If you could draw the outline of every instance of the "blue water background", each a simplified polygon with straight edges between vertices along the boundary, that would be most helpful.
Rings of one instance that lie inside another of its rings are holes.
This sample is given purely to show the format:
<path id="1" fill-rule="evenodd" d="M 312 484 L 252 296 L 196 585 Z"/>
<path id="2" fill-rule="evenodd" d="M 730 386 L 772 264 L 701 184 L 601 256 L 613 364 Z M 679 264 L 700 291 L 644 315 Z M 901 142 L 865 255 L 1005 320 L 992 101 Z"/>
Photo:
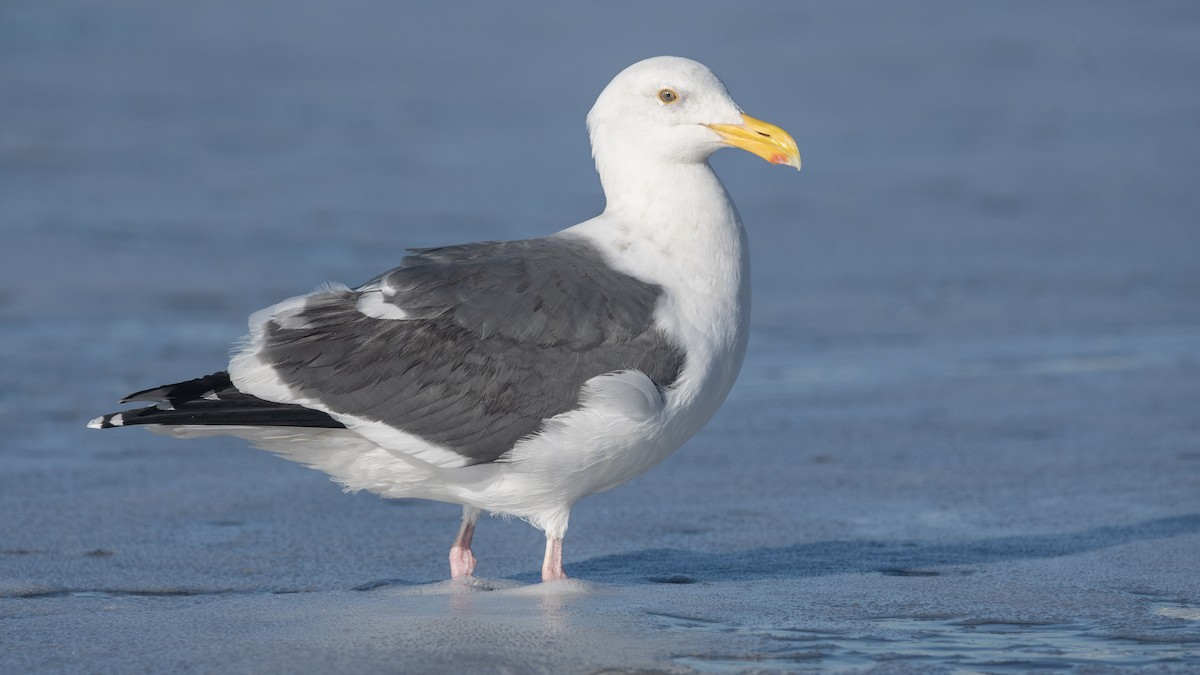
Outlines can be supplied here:
<path id="1" fill-rule="evenodd" d="M 8 0 L 0 6 L 0 580 L 0 670 L 49 672 L 195 669 L 202 672 L 389 671 L 597 672 L 606 669 L 715 672 L 827 670 L 1011 672 L 1149 667 L 1185 672 L 1200 667 L 1200 4 L 1189 2 L 422 3 L 217 0 L 191 3 Z M 133 430 L 100 434 L 82 427 L 127 392 L 220 369 L 250 312 L 328 281 L 361 282 L 396 263 L 406 247 L 543 235 L 591 216 L 603 207 L 582 121 L 596 94 L 626 64 L 662 53 L 693 57 L 716 69 L 745 111 L 790 130 L 805 157 L 800 175 L 727 150 L 713 160 L 750 229 L 755 293 L 752 344 L 742 379 L 713 423 L 658 470 L 578 505 L 565 549 L 574 592 L 542 593 L 534 586 L 542 535 L 521 523 L 484 520 L 476 540 L 481 572 L 499 590 L 464 594 L 438 585 L 458 513 L 454 506 L 344 495 L 323 476 L 228 440 L 180 442 Z"/>

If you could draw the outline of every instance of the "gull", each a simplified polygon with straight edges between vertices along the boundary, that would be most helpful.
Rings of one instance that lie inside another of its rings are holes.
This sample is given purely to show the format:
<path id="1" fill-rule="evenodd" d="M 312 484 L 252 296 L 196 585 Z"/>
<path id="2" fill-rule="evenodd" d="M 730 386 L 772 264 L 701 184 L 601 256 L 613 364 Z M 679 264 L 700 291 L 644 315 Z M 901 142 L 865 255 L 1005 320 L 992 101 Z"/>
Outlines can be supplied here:
<path id="1" fill-rule="evenodd" d="M 572 508 L 581 498 L 617 487 L 660 463 L 704 426 L 725 400 L 741 367 L 748 341 L 750 291 L 747 237 L 737 211 L 707 159 L 722 147 L 742 148 L 772 163 L 801 168 L 797 144 L 785 130 L 744 114 L 712 71 L 694 60 L 664 55 L 638 62 L 618 74 L 603 90 L 586 118 L 593 155 L 607 201 L 602 214 L 545 237 L 513 241 L 483 242 L 410 250 L 397 267 L 357 287 L 330 285 L 256 312 L 249 318 L 249 334 L 224 371 L 131 394 L 122 400 L 153 405 L 97 417 L 88 426 L 100 429 L 139 425 L 179 437 L 230 435 L 328 474 L 348 491 L 366 490 L 390 498 L 420 498 L 463 505 L 462 523 L 449 554 L 452 579 L 470 579 L 476 566 L 471 540 L 481 512 L 520 517 L 544 532 L 547 540 L 541 571 L 543 581 L 564 579 L 563 542 Z"/>

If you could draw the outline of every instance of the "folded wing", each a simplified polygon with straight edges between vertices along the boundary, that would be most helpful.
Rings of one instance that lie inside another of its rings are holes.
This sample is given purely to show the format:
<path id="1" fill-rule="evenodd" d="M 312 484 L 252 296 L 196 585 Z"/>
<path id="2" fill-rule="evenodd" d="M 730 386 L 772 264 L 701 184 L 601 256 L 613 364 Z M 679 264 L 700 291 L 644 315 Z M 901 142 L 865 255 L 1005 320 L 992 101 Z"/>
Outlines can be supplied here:
<path id="1" fill-rule="evenodd" d="M 410 453 L 441 466 L 459 466 L 500 460 L 521 439 L 537 432 L 545 420 L 578 407 L 583 383 L 602 374 L 630 370 L 642 372 L 660 389 L 672 385 L 683 366 L 683 350 L 655 325 L 654 310 L 662 289 L 611 268 L 592 244 L 567 234 L 540 239 L 481 243 L 413 251 L 400 266 L 356 289 L 332 288 L 286 301 L 252 317 L 249 344 L 231 362 L 232 382 L 239 391 L 261 399 L 318 411 L 393 451 Z"/>

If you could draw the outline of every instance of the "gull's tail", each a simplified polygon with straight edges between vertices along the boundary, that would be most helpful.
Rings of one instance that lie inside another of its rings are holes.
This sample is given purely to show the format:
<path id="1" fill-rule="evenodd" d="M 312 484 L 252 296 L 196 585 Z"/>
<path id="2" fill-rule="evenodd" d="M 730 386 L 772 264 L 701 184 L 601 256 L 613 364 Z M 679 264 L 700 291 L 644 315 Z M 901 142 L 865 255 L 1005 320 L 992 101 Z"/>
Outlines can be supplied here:
<path id="1" fill-rule="evenodd" d="M 138 392 L 122 398 L 121 403 L 140 401 L 151 402 L 156 405 L 100 416 L 87 423 L 89 428 L 102 429 L 132 425 L 294 427 L 345 428 L 342 424 L 325 413 L 298 405 L 270 402 L 242 392 L 233 385 L 227 372 L 223 371 L 195 379 Z"/>

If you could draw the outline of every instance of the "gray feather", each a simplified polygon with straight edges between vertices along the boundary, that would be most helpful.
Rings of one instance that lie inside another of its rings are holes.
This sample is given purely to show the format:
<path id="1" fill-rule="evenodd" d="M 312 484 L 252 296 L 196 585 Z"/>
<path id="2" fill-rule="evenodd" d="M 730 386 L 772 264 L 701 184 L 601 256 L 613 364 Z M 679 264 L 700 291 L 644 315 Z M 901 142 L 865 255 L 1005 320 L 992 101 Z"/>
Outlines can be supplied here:
<path id="1" fill-rule="evenodd" d="M 592 377 L 620 370 L 641 370 L 659 387 L 668 387 L 677 379 L 685 358 L 681 348 L 654 326 L 653 313 L 661 288 L 614 270 L 591 244 L 574 237 L 559 235 L 540 239 L 471 244 L 413 251 L 402 264 L 357 290 L 334 290 L 313 294 L 285 326 L 273 320 L 265 324 L 260 355 L 291 388 L 336 412 L 382 422 L 452 449 L 476 463 L 500 460 L 520 439 L 536 432 L 546 419 L 577 407 L 582 384 Z M 379 288 L 412 319 L 375 319 L 360 313 L 355 305 L 364 290 Z"/>

